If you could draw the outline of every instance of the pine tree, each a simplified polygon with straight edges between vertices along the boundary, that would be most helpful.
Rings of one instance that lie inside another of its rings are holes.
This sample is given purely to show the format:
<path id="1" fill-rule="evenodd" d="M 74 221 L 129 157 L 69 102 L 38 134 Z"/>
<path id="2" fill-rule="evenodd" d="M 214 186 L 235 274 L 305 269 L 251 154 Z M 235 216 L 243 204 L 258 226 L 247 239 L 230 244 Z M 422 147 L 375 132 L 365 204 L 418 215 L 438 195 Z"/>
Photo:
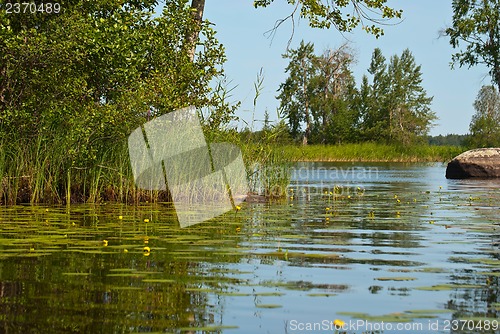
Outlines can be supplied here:
<path id="1" fill-rule="evenodd" d="M 387 103 L 387 98 L 389 79 L 386 72 L 387 68 L 386 59 L 383 55 L 381 49 L 377 48 L 373 52 L 370 66 L 368 71 L 373 77 L 372 85 L 368 95 L 365 99 L 368 103 L 365 107 L 366 114 L 363 117 L 363 126 L 365 138 L 374 141 L 387 141 L 388 137 L 389 121 L 386 103 Z"/>

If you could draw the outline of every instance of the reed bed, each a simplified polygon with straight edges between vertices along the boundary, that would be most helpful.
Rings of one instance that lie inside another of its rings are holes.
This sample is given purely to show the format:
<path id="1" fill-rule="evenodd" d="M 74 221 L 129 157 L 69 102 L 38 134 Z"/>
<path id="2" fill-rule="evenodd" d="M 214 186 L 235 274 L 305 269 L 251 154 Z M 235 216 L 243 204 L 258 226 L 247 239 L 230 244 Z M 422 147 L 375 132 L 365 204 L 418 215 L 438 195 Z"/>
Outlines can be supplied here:
<path id="1" fill-rule="evenodd" d="M 132 204 L 143 202 L 171 202 L 171 197 L 169 191 L 138 189 L 135 184 L 129 160 L 127 141 L 116 143 L 98 154 L 95 158 L 83 165 L 76 164 L 69 160 L 66 146 L 62 143 L 53 142 L 50 146 L 45 140 L 38 139 L 33 141 L 13 144 L 0 142 L 0 204 L 9 205 L 24 203 L 38 203 L 57 204 L 118 202 Z M 247 145 L 236 140 L 236 145 L 241 146 L 248 173 L 248 179 L 251 191 L 270 197 L 281 197 L 289 182 L 288 163 L 280 152 L 267 145 Z M 186 189 L 190 197 L 208 196 L 201 194 L 195 189 Z"/>
<path id="2" fill-rule="evenodd" d="M 366 162 L 446 162 L 467 149 L 459 146 L 435 146 L 425 145 L 403 146 L 391 145 L 375 143 L 351 143 L 353 144 L 329 145 L 316 145 L 300 146 L 288 145 L 278 148 L 292 161 L 311 161 Z"/>

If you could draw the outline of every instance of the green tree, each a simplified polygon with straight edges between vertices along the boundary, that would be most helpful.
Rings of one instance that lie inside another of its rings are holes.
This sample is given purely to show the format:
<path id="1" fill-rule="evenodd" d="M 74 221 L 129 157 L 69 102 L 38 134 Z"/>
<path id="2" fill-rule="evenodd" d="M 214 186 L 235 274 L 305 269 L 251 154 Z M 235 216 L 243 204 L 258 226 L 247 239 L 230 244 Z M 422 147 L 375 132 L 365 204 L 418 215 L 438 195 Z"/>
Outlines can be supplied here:
<path id="1" fill-rule="evenodd" d="M 452 26 L 446 29 L 445 33 L 450 39 L 451 45 L 455 48 L 459 48 L 465 44 L 465 48 L 456 53 L 452 56 L 452 60 L 460 66 L 468 65 L 470 67 L 479 64 L 485 64 L 490 70 L 490 76 L 500 91 L 500 0 L 452 0 L 453 12 L 453 21 Z"/>
<path id="2" fill-rule="evenodd" d="M 372 54 L 372 59 L 368 71 L 373 77 L 372 84 L 368 89 L 367 84 L 368 80 L 363 80 L 361 90 L 363 95 L 360 101 L 362 124 L 361 126 L 364 139 L 374 141 L 386 141 L 389 137 L 388 133 L 389 123 L 387 108 L 387 96 L 389 88 L 389 83 L 390 79 L 387 75 L 387 68 L 386 59 L 383 55 L 381 49 L 376 48 Z"/>
<path id="3" fill-rule="evenodd" d="M 294 20 L 296 14 L 308 20 L 311 27 L 326 29 L 333 27 L 341 32 L 348 32 L 361 25 L 363 29 L 377 37 L 383 35 L 383 29 L 380 27 L 389 20 L 402 17 L 402 10 L 397 10 L 386 5 L 387 0 L 286 0 L 293 8 L 291 14 L 284 19 L 277 22 L 275 28 L 288 19 Z M 275 0 L 254 0 L 254 7 L 268 7 Z"/>
<path id="4" fill-rule="evenodd" d="M 323 54 L 317 57 L 315 61 L 316 72 L 311 81 L 313 92 L 311 107 L 314 120 L 314 131 L 317 137 L 316 142 L 326 143 L 329 142 L 341 142 L 347 140 L 352 140 L 354 130 L 357 125 L 357 114 L 354 109 L 350 107 L 353 97 L 353 93 L 355 89 L 355 82 L 351 69 L 351 65 L 355 62 L 354 53 L 346 43 L 338 48 L 326 50 Z"/>
<path id="5" fill-rule="evenodd" d="M 369 82 L 368 75 L 363 75 L 361 84 L 357 95 L 355 99 L 354 107 L 356 108 L 358 114 L 359 130 L 359 136 L 356 140 L 374 140 L 369 134 L 372 127 L 371 125 L 374 121 L 372 113 L 373 109 L 372 107 L 374 104 L 372 100 L 372 87 Z"/>
<path id="6" fill-rule="evenodd" d="M 314 48 L 313 44 L 302 41 L 296 50 L 289 50 L 282 56 L 290 60 L 289 64 L 284 71 L 289 75 L 285 82 L 281 84 L 278 91 L 280 92 L 277 98 L 280 100 L 280 113 L 288 120 L 291 136 L 296 138 L 302 135 L 303 144 L 307 145 L 311 132 L 312 123 L 311 106 L 311 102 L 313 98 L 313 91 L 311 81 L 316 74 Z M 305 129 L 302 133 L 302 124 L 305 123 Z"/>
<path id="7" fill-rule="evenodd" d="M 224 48 L 216 41 L 215 32 L 204 22 L 200 28 L 203 35 L 203 48 L 194 62 L 190 61 L 190 46 L 183 37 L 192 33 L 194 19 L 186 0 L 168 1 L 163 11 L 157 18 L 152 16 L 157 1 L 88 2 L 78 1 L 65 4 L 61 14 L 29 15 L 0 13 L 0 74 L 0 132 L 22 138 L 45 137 L 49 139 L 63 136 L 68 146 L 68 156 L 82 163 L 93 160 L 100 149 L 117 140 L 121 141 L 132 129 L 142 123 L 149 109 L 155 114 L 161 114 L 188 104 L 219 107 L 220 103 L 211 91 L 209 83 L 222 73 L 220 67 L 224 60 Z"/>
<path id="8" fill-rule="evenodd" d="M 389 90 L 387 97 L 388 101 L 389 125 L 389 135 L 391 141 L 401 143 L 408 145 L 413 143 L 427 135 L 432 125 L 432 121 L 436 119 L 435 113 L 431 111 L 430 107 L 433 97 L 428 97 L 425 90 L 422 86 L 422 81 L 421 66 L 416 65 L 414 57 L 409 49 L 405 49 L 400 57 L 396 55 L 392 57 L 388 69 Z"/>
<path id="9" fill-rule="evenodd" d="M 469 144 L 474 147 L 496 147 L 500 146 L 500 93 L 497 92 L 493 86 L 483 86 L 480 90 L 474 104 L 476 112 L 473 116 L 470 125 L 470 133 Z"/>
<path id="10" fill-rule="evenodd" d="M 208 108 L 220 116 L 214 124 L 220 124 L 233 109 L 224 100 L 223 90 L 213 88 L 212 83 L 222 75 L 222 65 L 225 61 L 224 48 L 216 39 L 215 32 L 207 21 L 197 21 L 187 0 L 168 0 L 159 15 L 153 15 L 159 1 L 154 0 L 92 1 L 77 0 L 63 3 L 59 14 L 9 14 L 0 9 L 0 148 L 11 151 L 4 165 L 16 171 L 14 176 L 26 175 L 27 189 L 35 187 L 35 182 L 53 182 L 49 192 L 66 187 L 69 193 L 71 174 L 81 173 L 84 180 L 89 179 L 85 172 L 97 166 L 107 166 L 109 157 L 120 151 L 130 131 L 143 123 L 149 118 L 189 105 Z M 188 37 L 196 33 L 200 35 L 193 59 L 193 46 Z M 67 175 L 67 185 L 62 182 L 61 175 Z M 38 173 L 39 179 L 34 178 L 33 173 Z"/>
<path id="11" fill-rule="evenodd" d="M 388 65 L 380 49 L 375 49 L 372 56 L 372 60 L 368 71 L 373 77 L 372 85 L 368 88 L 368 79 L 364 79 L 360 92 L 359 105 L 362 122 L 361 127 L 364 138 L 370 140 L 400 143 L 407 145 L 414 143 L 426 136 L 432 125 L 432 121 L 436 119 L 435 113 L 430 108 L 432 97 L 428 97 L 426 92 L 422 85 L 422 78 L 421 67 L 416 65 L 414 57 L 408 49 L 404 50 L 401 56 L 393 55 Z"/>

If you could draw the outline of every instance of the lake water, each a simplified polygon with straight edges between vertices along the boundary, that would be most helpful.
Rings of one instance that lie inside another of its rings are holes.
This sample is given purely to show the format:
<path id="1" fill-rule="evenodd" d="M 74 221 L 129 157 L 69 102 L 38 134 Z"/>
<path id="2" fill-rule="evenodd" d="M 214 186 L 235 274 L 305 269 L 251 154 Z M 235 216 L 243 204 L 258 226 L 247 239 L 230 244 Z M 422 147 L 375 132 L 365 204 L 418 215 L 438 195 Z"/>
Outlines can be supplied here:
<path id="1" fill-rule="evenodd" d="M 500 325 L 497 320 L 500 310 L 499 278 L 500 274 L 500 180 L 445 180 L 445 166 L 438 164 L 367 164 L 309 163 L 296 165 L 286 200 L 274 203 L 244 203 L 241 210 L 186 229 L 180 229 L 167 205 L 148 205 L 134 206 L 107 204 L 97 206 L 77 205 L 69 207 L 18 206 L 0 207 L 0 333 L 7 333 L 218 333 L 333 333 L 337 330 L 332 322 L 340 319 L 345 325 L 338 333 L 499 333 Z"/>

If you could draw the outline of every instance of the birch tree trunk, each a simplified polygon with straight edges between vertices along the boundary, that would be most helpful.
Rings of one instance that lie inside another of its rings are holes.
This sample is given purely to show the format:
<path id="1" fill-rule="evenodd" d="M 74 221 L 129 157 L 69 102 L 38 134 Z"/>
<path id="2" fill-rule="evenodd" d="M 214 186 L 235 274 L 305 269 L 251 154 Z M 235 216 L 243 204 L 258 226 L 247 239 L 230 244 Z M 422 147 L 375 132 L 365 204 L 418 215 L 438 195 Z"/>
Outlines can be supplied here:
<path id="1" fill-rule="evenodd" d="M 188 36 L 188 42 L 191 47 L 189 56 L 190 56 L 191 61 L 195 61 L 194 60 L 196 49 L 197 40 L 198 40 L 202 22 L 205 4 L 205 0 L 192 0 L 191 4 L 191 8 L 193 9 L 194 20 L 196 25 L 193 30 L 190 36 Z"/>

